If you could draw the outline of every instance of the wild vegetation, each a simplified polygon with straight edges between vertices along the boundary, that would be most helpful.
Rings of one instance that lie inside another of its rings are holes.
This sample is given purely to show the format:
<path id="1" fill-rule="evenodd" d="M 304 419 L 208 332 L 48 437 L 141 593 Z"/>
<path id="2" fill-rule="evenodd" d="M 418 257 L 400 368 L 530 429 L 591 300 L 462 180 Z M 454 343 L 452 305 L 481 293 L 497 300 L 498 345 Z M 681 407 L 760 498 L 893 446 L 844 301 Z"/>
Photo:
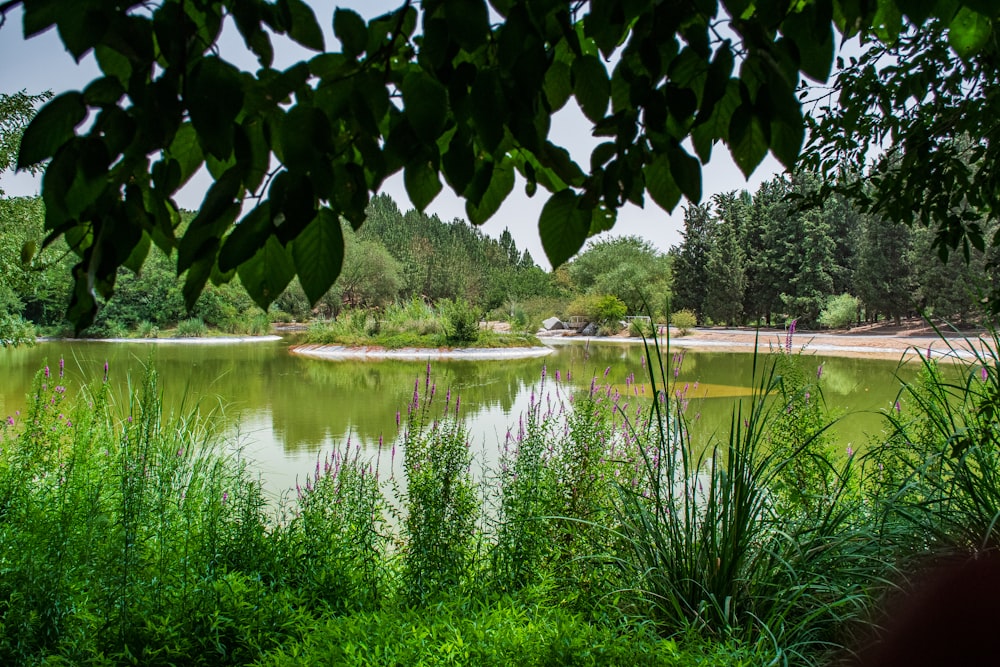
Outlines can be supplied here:
<path id="1" fill-rule="evenodd" d="M 474 474 L 460 396 L 437 384 L 429 365 L 402 410 L 387 469 L 379 469 L 350 441 L 319 458 L 313 471 L 275 508 L 237 446 L 220 440 L 209 414 L 163 415 L 154 371 L 120 400 L 106 379 L 79 391 L 65 387 L 61 363 L 38 372 L 28 408 L 0 425 L 0 552 L 6 572 L 0 583 L 0 658 L 13 664 L 61 661 L 92 664 L 381 664 L 435 660 L 441 664 L 720 664 L 819 664 L 861 642 L 884 594 L 941 553 L 979 553 L 993 549 L 1000 494 L 995 480 L 998 337 L 953 373 L 925 356 L 919 380 L 903 387 L 883 431 L 863 452 L 847 451 L 832 439 L 822 397 L 822 375 L 808 366 L 808 358 L 782 351 L 756 359 L 754 396 L 734 405 L 731 426 L 694 447 L 681 389 L 673 385 L 675 356 L 651 349 L 646 368 L 624 378 L 594 377 L 589 390 L 573 391 L 557 369 L 542 369 L 542 386 L 507 435 L 496 465 Z"/>

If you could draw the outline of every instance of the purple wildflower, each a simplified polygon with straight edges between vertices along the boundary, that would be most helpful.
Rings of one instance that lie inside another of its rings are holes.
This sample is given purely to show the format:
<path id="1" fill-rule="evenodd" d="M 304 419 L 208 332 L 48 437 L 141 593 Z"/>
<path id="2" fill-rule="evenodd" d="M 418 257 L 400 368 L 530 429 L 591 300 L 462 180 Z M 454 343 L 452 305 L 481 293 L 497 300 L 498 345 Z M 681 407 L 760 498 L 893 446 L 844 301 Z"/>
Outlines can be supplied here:
<path id="1" fill-rule="evenodd" d="M 560 375 L 560 371 L 558 370 L 556 370 L 555 375 L 555 379 L 558 383 L 559 382 L 561 378 Z"/>
<path id="2" fill-rule="evenodd" d="M 541 378 L 543 381 L 546 377 L 547 371 L 547 367 L 544 363 L 541 370 Z"/>
<path id="3" fill-rule="evenodd" d="M 894 408 L 898 415 L 901 411 L 901 407 L 899 402 L 897 399 L 894 404 Z"/>
<path id="4" fill-rule="evenodd" d="M 985 382 L 988 378 L 988 371 L 986 367 L 982 367 L 980 372 L 981 380 Z"/>
<path id="5" fill-rule="evenodd" d="M 395 416 L 396 423 L 397 429 L 400 425 L 400 413 L 398 409 Z"/>
<path id="6" fill-rule="evenodd" d="M 64 375 L 64 367 L 65 363 L 63 358 L 60 358 L 59 363 L 59 376 L 61 379 Z"/>
<path id="7" fill-rule="evenodd" d="M 821 379 L 823 371 L 823 364 L 820 364 L 817 369 L 817 373 L 816 374 L 817 380 Z"/>
<path id="8" fill-rule="evenodd" d="M 8 416 L 7 418 L 7 422 L 9 426 L 13 426 L 15 425 L 15 421 L 13 417 L 12 416 Z"/>
<path id="9" fill-rule="evenodd" d="M 789 325 L 788 331 L 786 337 L 786 352 L 791 353 L 792 349 L 792 340 L 796 327 L 797 323 L 797 319 L 793 319 Z"/>
<path id="10" fill-rule="evenodd" d="M 611 369 L 609 365 L 604 372 L 603 378 L 604 377 L 606 379 L 609 374 Z"/>
<path id="11" fill-rule="evenodd" d="M 50 371 L 49 366 L 46 365 L 44 369 L 44 374 L 45 378 L 49 378 L 50 376 Z"/>
<path id="12" fill-rule="evenodd" d="M 848 457 L 852 457 L 854 455 L 854 451 L 851 445 L 847 445 L 846 450 L 847 455 Z"/>
<path id="13" fill-rule="evenodd" d="M 222 503 L 224 504 L 228 501 L 229 495 L 227 491 L 224 491 L 222 495 Z"/>
<path id="14" fill-rule="evenodd" d="M 102 381 L 107 382 L 108 378 L 109 366 L 107 359 L 104 364 L 104 377 Z"/>

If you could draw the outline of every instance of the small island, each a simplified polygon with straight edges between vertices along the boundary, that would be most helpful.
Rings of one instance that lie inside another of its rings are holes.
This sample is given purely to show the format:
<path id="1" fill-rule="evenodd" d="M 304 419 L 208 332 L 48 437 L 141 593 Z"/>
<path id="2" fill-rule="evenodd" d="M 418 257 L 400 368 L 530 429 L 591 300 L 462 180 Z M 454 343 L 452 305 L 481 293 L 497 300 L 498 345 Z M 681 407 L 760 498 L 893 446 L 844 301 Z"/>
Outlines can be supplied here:
<path id="1" fill-rule="evenodd" d="M 459 359 L 492 360 L 539 357 L 550 354 L 552 349 L 542 344 L 536 336 L 525 332 L 512 332 L 506 323 L 481 322 L 477 311 L 463 299 L 443 300 L 434 306 L 415 298 L 407 303 L 393 305 L 380 309 L 350 311 L 333 320 L 316 322 L 310 327 L 305 344 L 291 346 L 290 353 L 325 359 Z"/>

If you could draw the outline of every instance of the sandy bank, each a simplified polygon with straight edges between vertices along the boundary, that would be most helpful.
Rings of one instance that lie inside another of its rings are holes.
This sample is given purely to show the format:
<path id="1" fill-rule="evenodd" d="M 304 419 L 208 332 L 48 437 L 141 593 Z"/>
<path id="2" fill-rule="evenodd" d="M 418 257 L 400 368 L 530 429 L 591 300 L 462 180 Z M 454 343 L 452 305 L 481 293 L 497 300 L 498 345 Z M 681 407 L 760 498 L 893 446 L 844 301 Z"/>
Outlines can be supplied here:
<path id="1" fill-rule="evenodd" d="M 901 331 L 887 334 L 798 332 L 792 337 L 791 348 L 793 352 L 812 353 L 827 356 L 840 356 L 900 360 L 916 360 L 918 351 L 927 355 L 973 358 L 973 349 L 982 350 L 983 341 L 974 333 L 967 336 L 949 335 L 945 340 L 937 336 Z M 777 330 L 762 330 L 758 333 L 750 330 L 695 328 L 686 337 L 673 333 L 669 341 L 672 348 L 738 352 L 751 352 L 755 349 L 764 353 L 786 347 L 786 332 Z M 642 339 L 621 337 L 585 337 L 541 336 L 545 342 L 552 345 L 578 343 L 590 341 L 603 343 L 642 344 Z M 661 346 L 667 342 L 661 338 Z"/>
<path id="2" fill-rule="evenodd" d="M 551 347 L 507 348 L 467 348 L 459 349 L 437 348 L 430 349 L 422 348 L 405 348 L 390 350 L 379 347 L 350 347 L 327 345 L 299 345 L 288 348 L 292 354 L 332 360 L 374 360 L 385 359 L 408 360 L 504 360 L 542 357 L 550 354 L 554 351 Z"/>

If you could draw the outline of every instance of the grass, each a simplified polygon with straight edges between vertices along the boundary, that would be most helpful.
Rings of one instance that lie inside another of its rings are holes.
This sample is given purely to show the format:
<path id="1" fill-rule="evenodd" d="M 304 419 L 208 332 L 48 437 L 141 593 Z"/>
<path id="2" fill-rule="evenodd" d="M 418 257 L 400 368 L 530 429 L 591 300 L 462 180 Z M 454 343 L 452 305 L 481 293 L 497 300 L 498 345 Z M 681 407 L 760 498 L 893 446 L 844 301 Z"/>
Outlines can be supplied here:
<path id="1" fill-rule="evenodd" d="M 457 304 L 444 304 L 437 310 L 417 299 L 407 303 L 392 305 L 379 312 L 359 310 L 343 313 L 335 321 L 314 323 L 309 329 L 308 342 L 315 344 L 338 345 L 353 347 L 381 347 L 387 349 L 416 348 L 503 348 L 532 347 L 542 345 L 534 335 L 524 333 L 504 334 L 478 328 L 478 318 L 472 315 L 467 305 Z"/>
<path id="2" fill-rule="evenodd" d="M 589 390 L 578 392 L 547 368 L 525 414 L 511 428 L 496 466 L 476 480 L 459 397 L 436 385 L 430 369 L 416 381 L 391 452 L 400 446 L 404 476 L 375 468 L 350 441 L 328 454 L 277 509 L 270 505 L 237 444 L 221 441 L 212 419 L 194 410 L 164 415 L 155 371 L 117 400 L 105 380 L 70 396 L 60 370 L 45 369 L 36 376 L 29 408 L 0 425 L 0 661 L 4 664 L 663 664 L 821 664 L 865 634 L 885 591 L 909 586 L 901 575 L 946 550 L 969 555 L 995 550 L 1000 501 L 997 453 L 998 339 L 995 335 L 958 381 L 946 381 L 929 358 L 919 381 L 903 386 L 899 409 L 887 412 L 887 432 L 862 456 L 841 455 L 829 432 L 820 376 L 803 372 L 800 357 L 783 352 L 754 360 L 755 393 L 734 406 L 730 427 L 696 450 L 673 383 L 675 356 L 651 343 L 644 378 L 594 378 Z M 411 322 L 423 311 L 411 303 Z"/>

